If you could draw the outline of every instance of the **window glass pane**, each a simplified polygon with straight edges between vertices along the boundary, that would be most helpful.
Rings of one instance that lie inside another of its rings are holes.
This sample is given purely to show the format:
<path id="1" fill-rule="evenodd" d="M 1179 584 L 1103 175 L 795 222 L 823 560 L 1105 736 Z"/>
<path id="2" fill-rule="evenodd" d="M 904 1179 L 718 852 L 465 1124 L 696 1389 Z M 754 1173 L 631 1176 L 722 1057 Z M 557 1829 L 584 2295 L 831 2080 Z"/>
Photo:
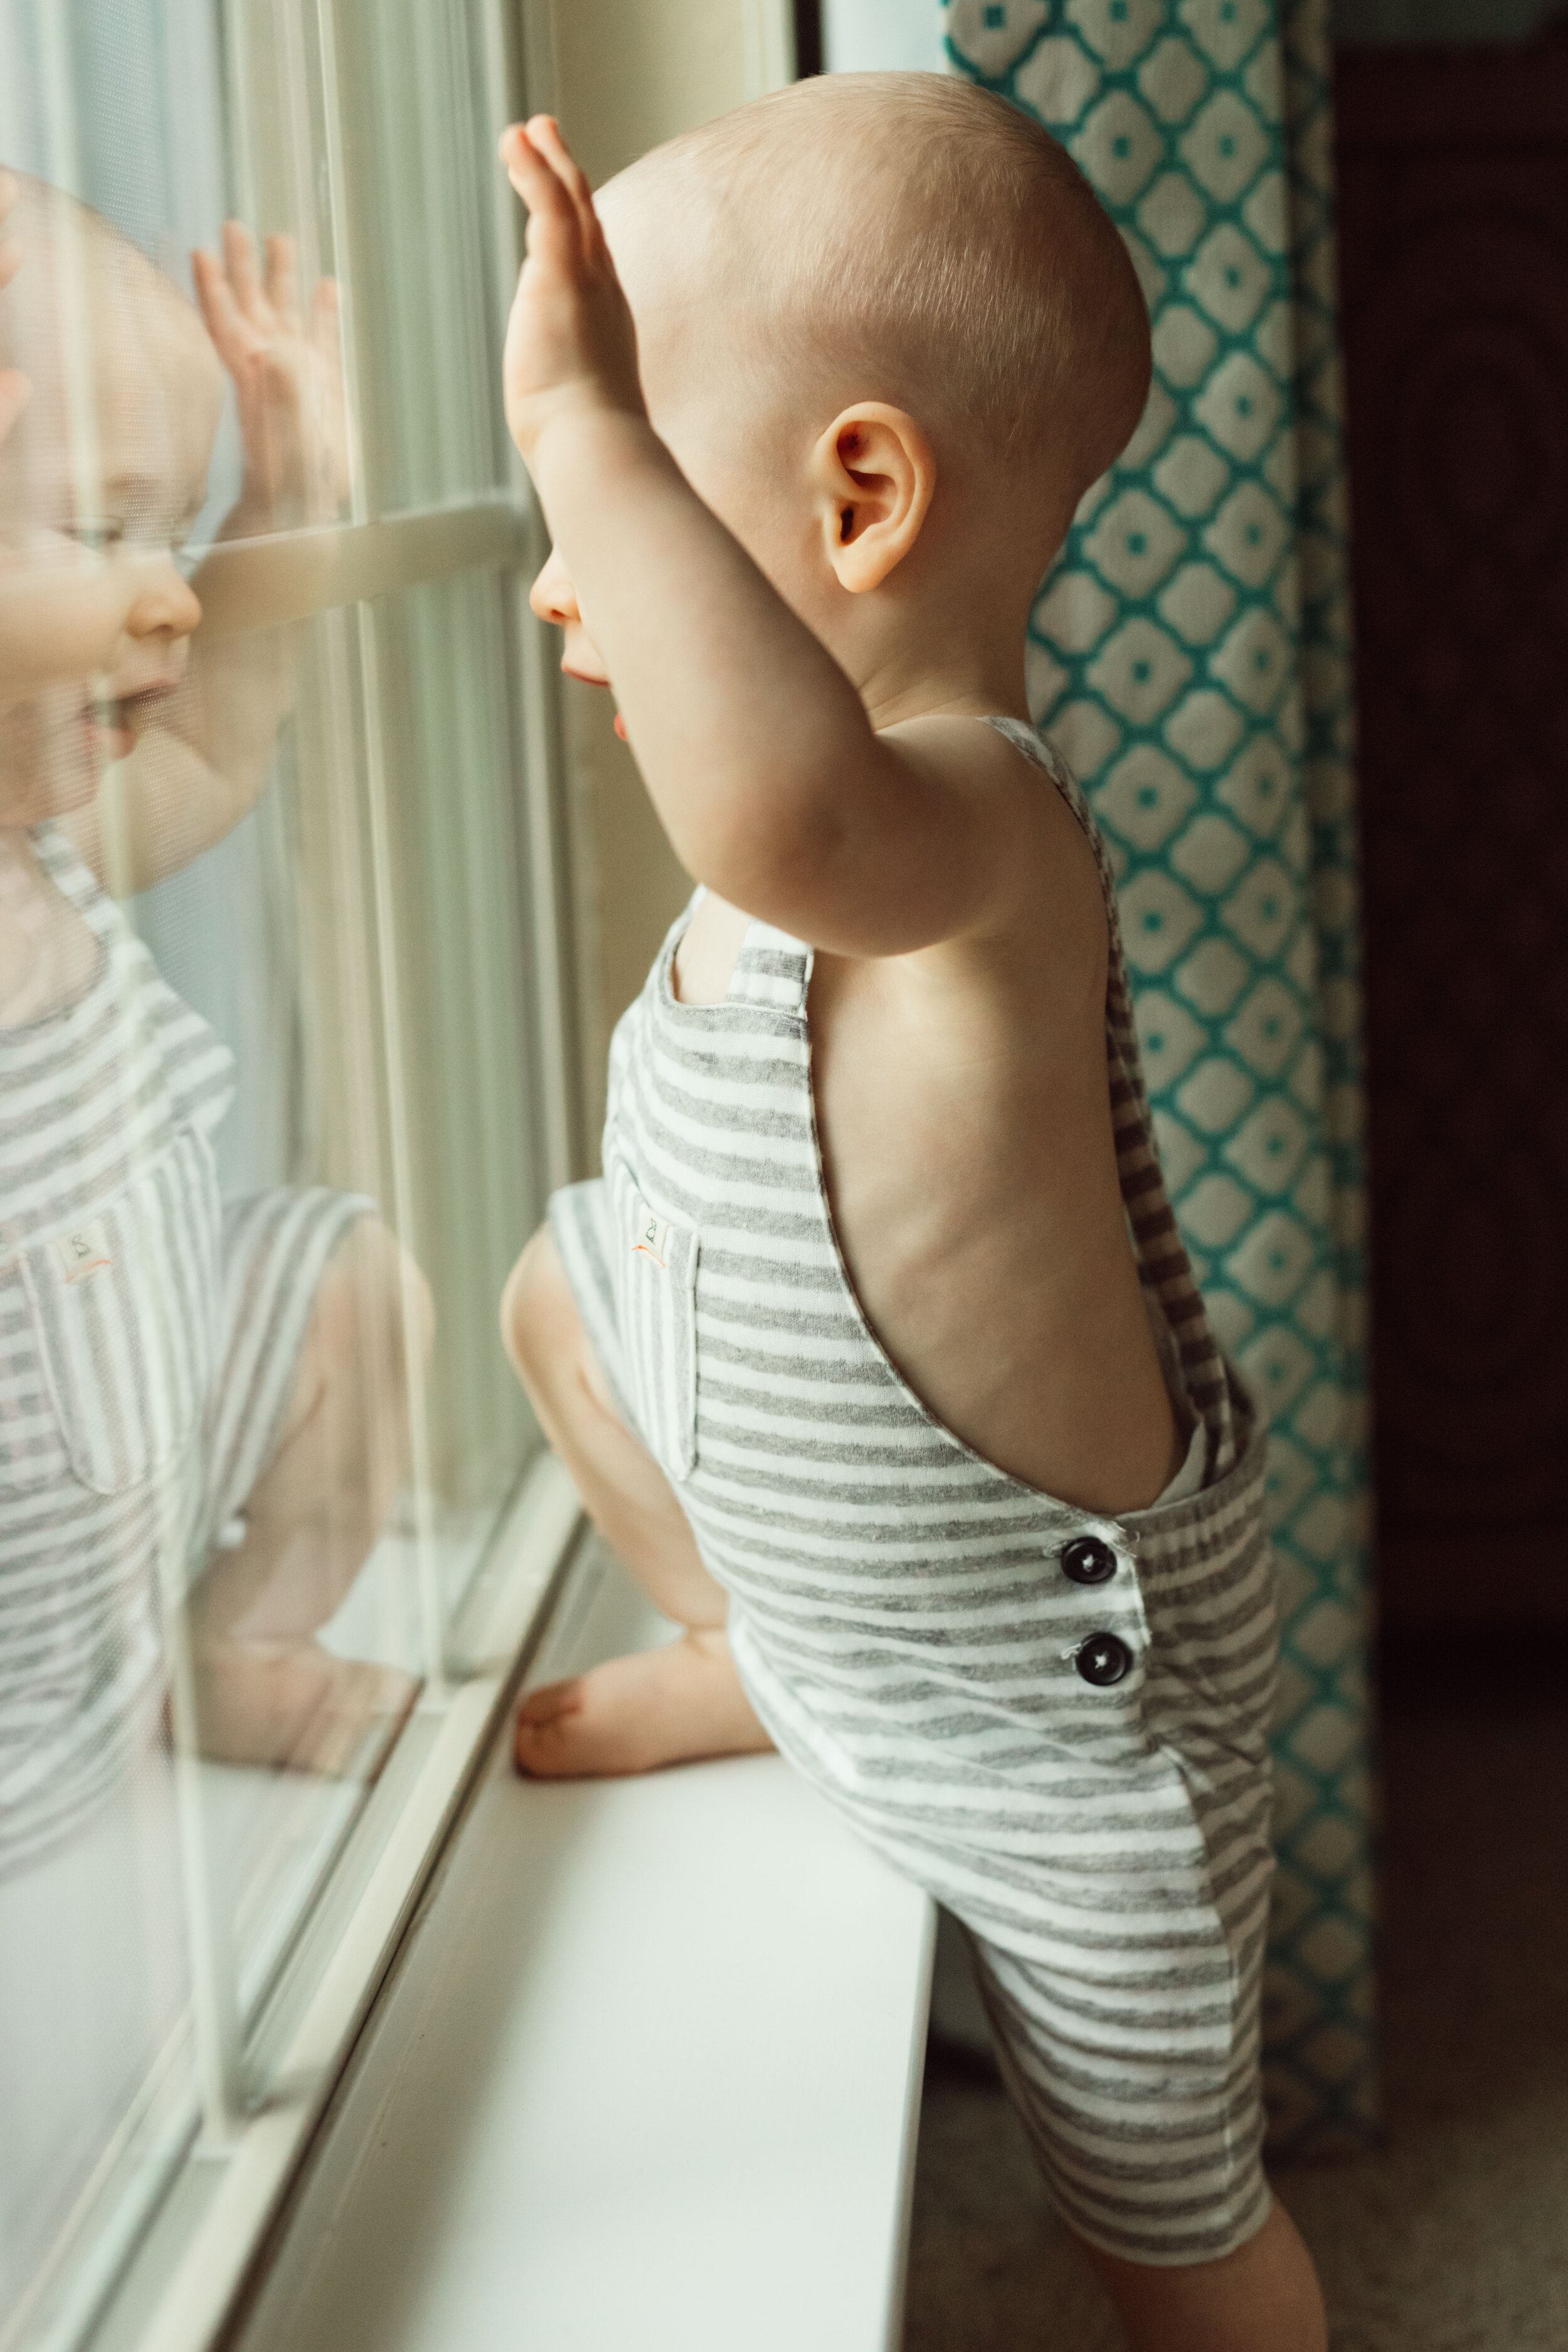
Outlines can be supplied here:
<path id="1" fill-rule="evenodd" d="M 425 0 L 337 0 L 338 87 L 342 97 L 345 178 L 353 196 L 349 216 L 367 487 L 373 512 L 444 501 L 506 485 L 514 462 L 495 397 L 503 321 L 494 247 L 497 184 L 490 162 L 500 124 L 483 106 L 482 29 L 477 10 L 429 6 Z"/>
<path id="2" fill-rule="evenodd" d="M 265 2097 L 280 2032 L 268 2009 L 338 1863 L 449 1700 L 453 1618 L 541 1438 L 500 1352 L 495 1309 L 506 1272 L 542 1210 L 563 1049 L 529 908 L 560 901 L 539 806 L 524 793 L 520 669 L 523 525 L 499 407 L 500 19 L 479 0 L 0 0 L 0 2342 L 71 2344 L 184 2156 Z"/>
<path id="3" fill-rule="evenodd" d="M 528 964 L 516 917 L 525 873 L 516 798 L 504 787 L 518 726 L 509 690 L 508 649 L 517 634 L 516 581 L 482 571 L 406 589 L 374 606 L 373 639 L 385 717 L 381 747 L 391 875 L 386 922 L 395 936 L 395 985 L 407 1098 L 407 1233 L 440 1304 L 426 1382 L 431 1480 L 451 1536 L 477 1514 L 487 1526 L 510 1481 L 531 1422 L 520 1385 L 503 1372 L 496 1316 L 501 1287 L 544 1194 L 542 1103 L 522 1120 L 533 1062 Z"/>
<path id="4" fill-rule="evenodd" d="M 363 510 L 373 515 L 479 494 L 507 483 L 511 461 L 493 393 L 500 360 L 494 238 L 498 212 L 489 162 L 497 120 L 485 86 L 485 27 L 479 8 L 413 0 L 339 0 L 329 15 L 269 0 L 226 0 L 220 16 L 231 169 L 240 212 L 295 234 L 307 271 L 334 271 L 349 289 L 349 359 L 355 383 Z"/>

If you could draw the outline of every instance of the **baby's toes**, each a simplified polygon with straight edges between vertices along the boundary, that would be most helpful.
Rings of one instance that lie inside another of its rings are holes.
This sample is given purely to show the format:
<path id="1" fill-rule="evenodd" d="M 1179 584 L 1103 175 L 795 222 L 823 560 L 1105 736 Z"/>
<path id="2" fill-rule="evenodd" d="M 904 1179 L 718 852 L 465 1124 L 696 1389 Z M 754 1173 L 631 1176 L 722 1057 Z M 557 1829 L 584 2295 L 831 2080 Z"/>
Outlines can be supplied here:
<path id="1" fill-rule="evenodd" d="M 542 1686 L 525 1696 L 519 1709 L 519 1724 L 543 1726 L 557 1722 L 562 1717 L 580 1711 L 583 1702 L 583 1677 L 577 1676 Z"/>
<path id="2" fill-rule="evenodd" d="M 527 1774 L 551 1776 L 574 1769 L 563 1749 L 569 1722 L 581 1713 L 583 1703 L 582 1677 L 576 1677 L 543 1686 L 527 1696 L 520 1706 L 515 1728 L 514 1757 L 519 1769 Z"/>

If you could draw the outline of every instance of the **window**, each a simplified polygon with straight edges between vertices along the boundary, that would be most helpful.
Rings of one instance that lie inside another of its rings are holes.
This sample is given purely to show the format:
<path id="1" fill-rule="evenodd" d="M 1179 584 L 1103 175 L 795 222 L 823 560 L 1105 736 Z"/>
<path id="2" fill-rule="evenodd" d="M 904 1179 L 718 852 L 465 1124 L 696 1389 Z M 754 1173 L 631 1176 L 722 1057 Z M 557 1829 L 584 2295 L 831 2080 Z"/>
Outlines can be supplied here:
<path id="1" fill-rule="evenodd" d="M 538 533 L 499 410 L 500 340 L 517 257 L 513 204 L 492 161 L 500 125 L 521 108 L 524 37 L 502 0 L 0 0 L 0 2343 L 10 2352 L 136 2338 L 125 2309 L 178 2311 L 168 2342 L 204 2342 L 299 2146 L 498 1705 L 528 1618 L 575 1524 L 500 1347 L 495 1307 L 509 1264 L 583 1151 L 552 680 L 523 601 Z"/>

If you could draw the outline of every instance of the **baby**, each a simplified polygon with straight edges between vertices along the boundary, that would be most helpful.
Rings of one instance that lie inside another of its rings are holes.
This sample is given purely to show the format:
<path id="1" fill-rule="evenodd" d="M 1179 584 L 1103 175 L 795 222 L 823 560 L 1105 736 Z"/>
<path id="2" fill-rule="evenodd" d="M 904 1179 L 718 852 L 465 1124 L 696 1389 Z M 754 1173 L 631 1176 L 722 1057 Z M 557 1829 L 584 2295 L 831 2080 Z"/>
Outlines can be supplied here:
<path id="1" fill-rule="evenodd" d="M 532 604 L 564 631 L 563 668 L 614 688 L 622 728 L 677 853 L 700 887 L 613 1042 L 603 1179 L 560 1193 L 507 1286 L 502 1328 L 521 1375 L 598 1526 L 685 1638 L 531 1696 L 517 1722 L 518 1762 L 533 1775 L 604 1774 L 774 1745 L 968 1927 L 1009 2087 L 1055 2193 L 1141 2347 L 1319 2352 L 1325 2321 L 1309 2256 L 1259 2168 L 1258 1992 L 1270 1870 L 1268 1727 L 1276 1639 L 1259 1427 L 1211 1333 L 1166 1202 L 1141 1076 L 1109 867 L 1078 787 L 1027 719 L 1023 657 L 1030 606 L 1083 493 L 1126 446 L 1150 383 L 1148 322 L 1128 256 L 1085 182 L 1048 136 L 994 98 L 942 77 L 814 79 L 658 149 L 594 199 L 547 117 L 507 133 L 502 156 L 531 217 L 504 362 L 507 410 L 554 541 Z"/>
<path id="2" fill-rule="evenodd" d="M 219 1201 L 211 1141 L 233 1095 L 232 1056 L 164 982 L 108 889 L 144 888 L 228 832 L 259 797 L 293 693 L 299 652 L 281 631 L 191 648 L 202 605 L 174 558 L 203 504 L 226 368 L 237 385 L 247 471 L 226 536 L 245 537 L 335 511 L 344 446 L 331 287 L 307 320 L 296 317 L 290 247 L 275 239 L 259 274 L 245 233 L 230 224 L 223 260 L 195 257 L 203 318 L 101 217 L 42 184 L 0 173 L 0 1879 L 69 1837 L 108 1800 L 154 1729 L 167 1696 L 164 1610 L 189 1585 L 195 1725 L 205 1751 L 234 1760 L 342 1769 L 373 1717 L 408 1703 L 405 1677 L 329 1654 L 315 1640 L 373 1543 L 396 1484 L 404 1407 L 400 1254 L 365 1199 L 312 1186 Z"/>

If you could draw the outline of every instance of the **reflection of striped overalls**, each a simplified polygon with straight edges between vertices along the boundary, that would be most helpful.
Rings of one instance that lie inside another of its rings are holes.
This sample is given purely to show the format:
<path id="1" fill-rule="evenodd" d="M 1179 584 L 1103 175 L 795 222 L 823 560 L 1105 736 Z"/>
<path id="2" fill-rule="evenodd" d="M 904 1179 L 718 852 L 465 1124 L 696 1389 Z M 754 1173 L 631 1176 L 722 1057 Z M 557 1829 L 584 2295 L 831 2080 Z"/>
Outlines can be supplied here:
<path id="1" fill-rule="evenodd" d="M 74 1828 L 121 1774 L 162 1698 L 160 1564 L 180 1591 L 244 1503 L 273 1445 L 323 1265 L 344 1230 L 370 1203 L 324 1190 L 272 1192 L 222 1205 L 210 1141 L 232 1098 L 232 1057 L 208 1027 L 163 983 L 146 949 L 55 827 L 32 835 L 41 866 L 100 943 L 95 975 L 77 1000 L 27 1026 L 0 1031 L 0 1873 L 20 1866 Z"/>
<path id="2" fill-rule="evenodd" d="M 1135 2261 L 1180 2263 L 1225 2254 L 1261 2225 L 1268 2200 L 1259 2165 L 1258 1990 L 1270 1866 L 1268 1727 L 1276 1646 L 1272 1565 L 1262 1518 L 1262 1440 L 1247 1401 L 1213 1341 L 1163 1192 L 1139 1066 L 1109 867 L 1079 793 L 1047 746 L 1017 721 L 994 722 L 1056 782 L 1098 851 L 1112 938 L 1106 1031 L 1121 1186 L 1148 1298 L 1193 1442 L 1188 1468 L 1152 1508 L 1114 1518 L 1064 1505 L 986 1463 L 931 1416 L 887 1357 L 861 1311 L 837 1244 L 817 1151 L 810 1075 L 809 948 L 760 923 L 748 931 L 726 1001 L 708 1007 L 677 1002 L 670 974 L 683 915 L 613 1043 L 604 1179 L 558 1193 L 551 1208 L 562 1259 L 613 1388 L 679 1492 L 707 1565 L 731 1593 L 730 1638 L 747 1692 L 779 1748 L 885 1853 L 969 1927 L 1007 2080 L 1064 2214 L 1089 2240 Z"/>

